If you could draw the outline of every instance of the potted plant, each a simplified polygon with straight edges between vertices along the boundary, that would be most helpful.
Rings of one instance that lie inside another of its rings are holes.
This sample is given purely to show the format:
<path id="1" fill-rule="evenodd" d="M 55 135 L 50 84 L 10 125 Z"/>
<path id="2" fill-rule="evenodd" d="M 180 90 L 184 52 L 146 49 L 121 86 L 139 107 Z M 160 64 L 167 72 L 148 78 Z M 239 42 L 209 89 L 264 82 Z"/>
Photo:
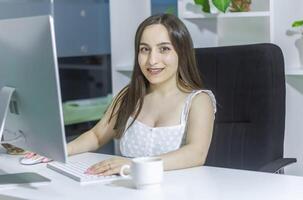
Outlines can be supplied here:
<path id="1" fill-rule="evenodd" d="M 230 10 L 232 12 L 246 12 L 250 11 L 250 6 L 252 2 L 252 0 L 233 0 L 231 1 Z"/>
<path id="2" fill-rule="evenodd" d="M 301 28 L 301 32 L 303 35 L 303 20 L 297 20 L 299 21 L 295 21 L 292 23 L 292 27 L 296 28 L 297 27 Z"/>
<path id="3" fill-rule="evenodd" d="M 295 42 L 295 45 L 298 50 L 299 54 L 300 61 L 301 63 L 301 67 L 303 67 L 303 20 L 297 20 L 299 21 L 295 21 L 292 23 L 292 27 L 297 29 L 297 28 L 300 30 L 292 31 L 290 35 L 300 34 L 302 36 L 298 38 L 297 38 Z"/>
<path id="4" fill-rule="evenodd" d="M 217 10 L 225 13 L 229 7 L 231 12 L 240 12 L 249 11 L 250 9 L 251 1 L 253 0 L 194 0 L 195 4 L 198 5 L 202 6 L 202 11 L 207 13 L 211 13 L 212 11 L 211 7 L 214 6 Z"/>

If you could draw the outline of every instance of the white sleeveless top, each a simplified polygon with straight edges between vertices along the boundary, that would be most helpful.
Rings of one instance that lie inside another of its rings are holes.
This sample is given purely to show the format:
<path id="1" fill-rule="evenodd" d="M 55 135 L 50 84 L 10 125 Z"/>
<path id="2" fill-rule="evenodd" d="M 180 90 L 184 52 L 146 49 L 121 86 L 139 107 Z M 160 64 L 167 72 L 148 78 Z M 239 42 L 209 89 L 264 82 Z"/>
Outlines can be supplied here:
<path id="1" fill-rule="evenodd" d="M 125 131 L 120 141 L 120 151 L 122 156 L 129 157 L 136 157 L 155 156 L 179 149 L 185 142 L 186 136 L 186 124 L 190 107 L 193 97 L 202 92 L 204 92 L 208 94 L 212 101 L 215 114 L 216 111 L 216 102 L 215 98 L 213 94 L 210 90 L 195 90 L 188 95 L 185 102 L 181 115 L 180 124 L 172 126 L 154 127 L 149 126 L 137 120 Z M 134 120 L 131 116 L 127 121 L 126 128 Z"/>

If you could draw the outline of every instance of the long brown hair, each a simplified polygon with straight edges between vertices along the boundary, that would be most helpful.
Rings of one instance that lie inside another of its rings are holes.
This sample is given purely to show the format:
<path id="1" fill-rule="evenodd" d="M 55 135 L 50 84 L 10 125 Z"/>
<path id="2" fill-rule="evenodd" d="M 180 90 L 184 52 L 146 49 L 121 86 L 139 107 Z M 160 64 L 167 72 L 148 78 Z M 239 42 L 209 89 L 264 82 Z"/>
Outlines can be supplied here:
<path id="1" fill-rule="evenodd" d="M 186 92 L 202 88 L 202 81 L 199 75 L 199 71 L 198 71 L 191 37 L 186 27 L 180 19 L 173 15 L 169 14 L 158 14 L 147 18 L 138 27 L 135 38 L 135 56 L 133 72 L 130 83 L 119 92 L 113 103 L 113 108 L 109 118 L 109 122 L 117 114 L 117 119 L 113 129 L 117 132 L 116 138 L 121 138 L 125 129 L 128 118 L 132 115 L 134 115 L 134 120 L 138 117 L 142 107 L 149 83 L 141 71 L 138 61 L 139 47 L 143 31 L 148 26 L 156 24 L 161 24 L 168 30 L 169 37 L 176 52 L 177 52 L 179 65 L 177 71 L 177 85 L 179 89 Z M 127 129 L 133 124 L 133 120 Z"/>

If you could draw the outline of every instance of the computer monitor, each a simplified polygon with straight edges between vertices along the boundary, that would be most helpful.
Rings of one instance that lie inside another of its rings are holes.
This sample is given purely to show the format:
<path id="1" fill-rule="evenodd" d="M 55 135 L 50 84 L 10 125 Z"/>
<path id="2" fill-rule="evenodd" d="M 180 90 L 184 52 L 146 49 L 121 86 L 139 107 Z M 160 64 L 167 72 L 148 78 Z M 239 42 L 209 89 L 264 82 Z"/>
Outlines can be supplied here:
<path id="1" fill-rule="evenodd" d="M 2 137 L 2 143 L 10 143 L 61 162 L 66 162 L 67 158 L 66 143 L 63 118 L 56 49 L 53 19 L 51 16 L 36 16 L 23 18 L 0 20 L 0 140 Z"/>

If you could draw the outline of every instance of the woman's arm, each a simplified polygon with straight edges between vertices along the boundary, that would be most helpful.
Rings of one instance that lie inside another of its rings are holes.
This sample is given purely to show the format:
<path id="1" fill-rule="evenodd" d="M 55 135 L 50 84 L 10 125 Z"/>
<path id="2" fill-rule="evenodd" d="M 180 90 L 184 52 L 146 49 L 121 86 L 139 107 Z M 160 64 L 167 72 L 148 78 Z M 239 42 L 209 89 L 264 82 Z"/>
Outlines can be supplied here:
<path id="1" fill-rule="evenodd" d="M 69 143 L 67 144 L 68 155 L 72 155 L 90 151 L 94 151 L 101 147 L 102 146 L 115 137 L 116 132 L 113 130 L 117 118 L 117 114 L 111 119 L 109 123 L 108 122 L 109 119 L 113 109 L 113 102 L 115 102 L 115 100 L 114 99 L 103 117 L 93 128 L 82 134 L 77 138 Z M 119 105 L 117 105 L 115 109 L 116 110 L 118 109 Z"/>
<path id="2" fill-rule="evenodd" d="M 200 93 L 193 99 L 189 114 L 188 121 L 186 136 L 186 144 L 179 149 L 175 151 L 160 155 L 164 162 L 164 170 L 170 170 L 186 168 L 204 165 L 206 159 L 212 136 L 214 120 L 214 109 L 210 97 L 205 93 Z"/>

